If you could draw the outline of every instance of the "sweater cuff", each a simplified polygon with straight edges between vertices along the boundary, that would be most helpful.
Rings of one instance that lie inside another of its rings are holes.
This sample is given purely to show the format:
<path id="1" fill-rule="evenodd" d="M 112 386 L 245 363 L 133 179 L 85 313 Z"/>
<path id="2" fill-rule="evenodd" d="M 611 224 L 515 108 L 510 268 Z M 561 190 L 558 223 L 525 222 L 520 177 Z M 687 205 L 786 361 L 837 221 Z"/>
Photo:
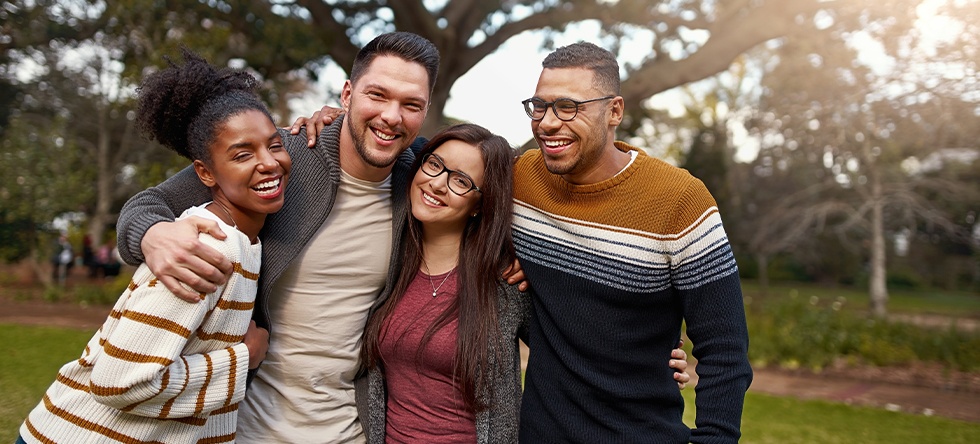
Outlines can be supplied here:
<path id="1" fill-rule="evenodd" d="M 141 242 L 149 228 L 160 222 L 172 221 L 157 214 L 149 213 L 140 216 L 131 218 L 126 228 L 127 231 L 124 240 L 126 248 L 119 248 L 119 252 L 120 258 L 130 265 L 137 266 L 145 262 L 145 257 L 142 251 Z"/>

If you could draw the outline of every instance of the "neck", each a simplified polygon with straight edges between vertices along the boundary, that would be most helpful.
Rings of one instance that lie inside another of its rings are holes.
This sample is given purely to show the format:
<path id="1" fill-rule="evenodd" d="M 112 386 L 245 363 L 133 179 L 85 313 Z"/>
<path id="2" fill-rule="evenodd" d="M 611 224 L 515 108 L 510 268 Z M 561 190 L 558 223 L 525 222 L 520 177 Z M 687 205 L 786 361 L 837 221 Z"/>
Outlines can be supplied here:
<path id="1" fill-rule="evenodd" d="M 627 166 L 631 158 L 629 153 L 620 150 L 614 143 L 610 143 L 603 150 L 594 161 L 587 162 L 593 166 L 584 172 L 566 174 L 562 176 L 565 181 L 575 185 L 589 185 L 605 181 L 614 177 Z"/>
<path id="2" fill-rule="evenodd" d="M 232 226 L 247 236 L 254 245 L 258 240 L 258 235 L 264 223 L 267 214 L 257 214 L 247 215 L 239 211 L 232 205 L 219 201 L 216 196 L 212 203 L 207 208 L 227 224 Z"/>
<path id="3" fill-rule="evenodd" d="M 455 231 L 435 230 L 430 227 L 427 229 L 423 224 L 422 254 L 423 262 L 423 266 L 426 267 L 427 274 L 434 275 L 442 274 L 448 272 L 456 267 L 460 249 L 462 233 L 461 231 Z"/>

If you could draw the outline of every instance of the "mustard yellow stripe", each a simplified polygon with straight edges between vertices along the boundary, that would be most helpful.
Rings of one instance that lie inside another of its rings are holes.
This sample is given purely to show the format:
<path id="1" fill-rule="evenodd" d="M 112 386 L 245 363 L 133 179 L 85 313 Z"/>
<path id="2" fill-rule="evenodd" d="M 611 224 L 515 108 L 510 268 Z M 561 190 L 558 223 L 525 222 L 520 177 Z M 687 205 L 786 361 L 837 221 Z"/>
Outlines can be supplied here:
<path id="1" fill-rule="evenodd" d="M 119 311 L 114 309 L 110 311 L 109 316 L 110 318 L 119 319 L 121 318 L 122 314 L 123 313 Z"/>
<path id="2" fill-rule="evenodd" d="M 234 390 L 237 376 L 237 357 L 234 348 L 229 347 L 228 349 L 231 361 L 230 370 L 230 374 L 227 391 L 225 406 L 230 405 L 234 394 Z"/>
<path id="3" fill-rule="evenodd" d="M 239 403 L 234 403 L 211 412 L 211 416 L 229 413 L 233 412 L 238 410 Z"/>
<path id="4" fill-rule="evenodd" d="M 230 343 L 235 343 L 242 342 L 244 335 L 233 335 L 221 332 L 210 333 L 199 330 L 196 333 L 197 337 L 202 340 L 216 340 L 225 342 Z"/>
<path id="5" fill-rule="evenodd" d="M 140 323 L 164 330 L 177 334 L 186 339 L 190 336 L 190 330 L 183 326 L 173 321 L 156 316 L 138 312 L 130 311 L 126 311 L 121 315 L 124 317 Z"/>
<path id="6" fill-rule="evenodd" d="M 151 444 L 164 444 L 158 441 L 143 441 L 108 428 L 99 424 L 84 419 L 60 408 L 56 407 L 47 395 L 44 395 L 43 401 L 47 410 L 53 414 L 79 427 L 122 442 L 142 444 L 144 443 Z"/>
<path id="7" fill-rule="evenodd" d="M 227 435 L 211 437 L 203 438 L 197 441 L 198 444 L 211 444 L 218 443 L 231 442 L 235 440 L 235 432 Z"/>
<path id="8" fill-rule="evenodd" d="M 129 291 L 134 291 L 139 286 L 134 282 L 136 281 L 130 281 L 128 288 Z"/>
<path id="9" fill-rule="evenodd" d="M 250 280 L 257 281 L 259 277 L 259 273 L 254 273 L 244 269 L 241 263 L 237 262 L 233 264 L 234 268 L 234 272 L 237 273 Z"/>
<path id="10" fill-rule="evenodd" d="M 43 443 L 48 444 L 57 444 L 56 442 L 45 436 L 38 430 L 34 427 L 29 418 L 26 418 L 25 424 L 33 437 Z"/>
<path id="11" fill-rule="evenodd" d="M 137 363 L 156 363 L 164 366 L 168 366 L 173 362 L 170 358 L 146 355 L 119 348 L 104 340 L 103 349 L 107 355 L 130 362 Z"/>
<path id="12" fill-rule="evenodd" d="M 90 387 L 87 385 L 71 379 L 64 375 L 59 373 L 56 378 L 56 382 L 60 383 L 72 389 L 86 392 L 90 392 Z"/>
<path id="13" fill-rule="evenodd" d="M 163 417 L 169 416 L 172 407 L 176 400 L 176 396 L 177 396 L 185 390 L 189 381 L 189 371 L 186 371 L 188 367 L 186 360 L 182 355 L 181 360 L 183 364 L 185 369 L 185 375 L 183 385 L 180 391 L 172 398 L 165 402 L 161 409 L 160 416 Z M 169 376 L 169 369 L 166 374 Z"/>
<path id="14" fill-rule="evenodd" d="M 199 392 L 198 397 L 197 404 L 195 408 L 195 415 L 202 414 L 207 390 L 210 385 L 213 368 L 212 361 L 210 355 L 206 354 L 204 356 L 207 366 L 205 376 L 205 380 Z"/>
<path id="15" fill-rule="evenodd" d="M 170 421 L 179 423 L 184 424 L 196 426 L 203 426 L 207 423 L 207 418 L 203 418 L 192 416 L 193 417 L 175 418 L 165 418 L 164 421 Z"/>
<path id="16" fill-rule="evenodd" d="M 226 310 L 232 310 L 251 311 L 254 307 L 254 302 L 231 301 L 221 298 L 216 305 L 216 308 L 220 308 Z"/>

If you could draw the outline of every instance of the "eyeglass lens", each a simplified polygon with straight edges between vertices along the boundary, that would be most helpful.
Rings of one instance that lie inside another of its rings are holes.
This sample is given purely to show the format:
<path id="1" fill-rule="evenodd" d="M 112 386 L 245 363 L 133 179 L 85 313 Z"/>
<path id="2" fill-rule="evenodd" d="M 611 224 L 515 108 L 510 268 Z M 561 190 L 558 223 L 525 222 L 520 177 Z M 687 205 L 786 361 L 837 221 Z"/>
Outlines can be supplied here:
<path id="1" fill-rule="evenodd" d="M 422 166 L 423 172 L 431 177 L 436 177 L 440 175 L 444 172 L 448 172 L 448 183 L 449 189 L 458 195 L 463 195 L 470 191 L 474 188 L 472 180 L 460 172 L 454 171 L 447 168 L 445 166 L 439 158 L 429 153 L 424 160 Z"/>

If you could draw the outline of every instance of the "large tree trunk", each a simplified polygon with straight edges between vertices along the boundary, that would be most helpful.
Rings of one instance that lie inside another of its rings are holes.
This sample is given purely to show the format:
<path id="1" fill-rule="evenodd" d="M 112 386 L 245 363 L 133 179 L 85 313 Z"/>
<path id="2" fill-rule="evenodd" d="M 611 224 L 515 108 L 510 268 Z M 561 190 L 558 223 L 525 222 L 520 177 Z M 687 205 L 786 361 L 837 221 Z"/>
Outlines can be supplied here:
<path id="1" fill-rule="evenodd" d="M 870 298 L 872 315 L 877 318 L 884 318 L 887 314 L 888 293 L 886 283 L 886 250 L 884 230 L 882 188 L 878 174 L 871 174 L 872 190 L 871 238 Z"/>

